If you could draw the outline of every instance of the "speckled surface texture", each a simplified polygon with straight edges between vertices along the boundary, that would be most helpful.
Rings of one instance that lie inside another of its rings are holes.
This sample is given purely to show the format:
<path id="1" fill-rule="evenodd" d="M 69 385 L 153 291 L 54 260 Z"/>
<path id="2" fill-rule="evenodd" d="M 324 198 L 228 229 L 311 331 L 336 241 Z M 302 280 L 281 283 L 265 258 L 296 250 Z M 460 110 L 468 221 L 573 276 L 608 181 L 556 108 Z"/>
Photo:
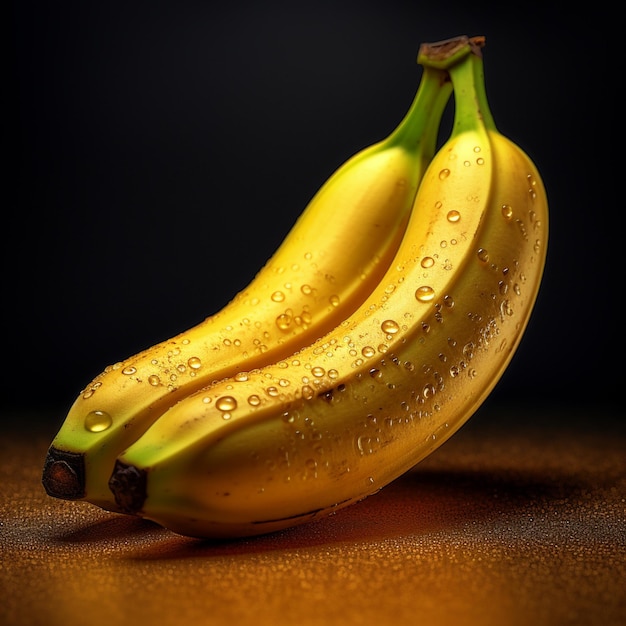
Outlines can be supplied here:
<path id="1" fill-rule="evenodd" d="M 105 512 L 87 504 L 49 499 L 40 484 L 41 466 L 55 426 L 5 429 L 0 440 L 2 488 L 0 495 L 0 624 L 8 626 L 60 626 L 149 624 L 280 625 L 394 625 L 415 624 L 467 626 L 585 625 L 616 626 L 626 623 L 626 432 L 622 419 L 611 409 L 578 410 L 574 415 L 554 409 L 513 410 L 486 406 L 453 438 L 416 468 L 369 499 L 326 519 L 266 537 L 215 543 L 182 537 L 140 519 Z"/>

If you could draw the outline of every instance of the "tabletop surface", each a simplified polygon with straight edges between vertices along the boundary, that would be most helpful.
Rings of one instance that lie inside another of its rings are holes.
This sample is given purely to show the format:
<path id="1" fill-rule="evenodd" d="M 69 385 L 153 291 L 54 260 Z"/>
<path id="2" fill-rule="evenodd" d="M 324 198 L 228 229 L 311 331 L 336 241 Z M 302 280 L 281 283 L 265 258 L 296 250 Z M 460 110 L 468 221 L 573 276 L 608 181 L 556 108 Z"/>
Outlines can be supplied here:
<path id="1" fill-rule="evenodd" d="M 219 542 L 182 537 L 142 519 L 106 512 L 88 504 L 48 498 L 40 484 L 43 459 L 56 427 L 38 419 L 36 428 L 27 426 L 32 416 L 16 416 L 0 437 L 0 549 L 0 624 L 11 626 L 122 626 L 141 623 L 166 626 L 187 623 L 237 626 L 415 624 L 467 626 L 587 625 L 614 626 L 626 624 L 626 428 L 615 410 L 598 408 L 569 411 L 538 406 L 526 409 L 488 406 L 480 410 L 458 433 L 419 465 L 375 495 L 328 518 L 266 536 Z"/>

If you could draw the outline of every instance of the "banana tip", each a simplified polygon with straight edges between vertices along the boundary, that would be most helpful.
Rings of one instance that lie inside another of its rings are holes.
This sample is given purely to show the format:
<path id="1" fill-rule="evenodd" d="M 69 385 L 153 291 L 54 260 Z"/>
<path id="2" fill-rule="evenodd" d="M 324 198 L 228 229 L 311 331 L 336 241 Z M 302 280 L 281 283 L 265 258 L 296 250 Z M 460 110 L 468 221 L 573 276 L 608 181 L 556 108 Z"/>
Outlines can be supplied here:
<path id="1" fill-rule="evenodd" d="M 84 456 L 80 453 L 69 452 L 50 447 L 47 454 L 42 475 L 42 483 L 48 495 L 58 498 L 72 500 L 82 499 L 85 495 L 85 475 Z"/>
<path id="2" fill-rule="evenodd" d="M 122 512 L 129 514 L 138 514 L 141 510 L 146 497 L 146 471 L 137 469 L 136 467 L 117 461 L 109 481 L 109 487 L 113 494 L 116 502 Z"/>

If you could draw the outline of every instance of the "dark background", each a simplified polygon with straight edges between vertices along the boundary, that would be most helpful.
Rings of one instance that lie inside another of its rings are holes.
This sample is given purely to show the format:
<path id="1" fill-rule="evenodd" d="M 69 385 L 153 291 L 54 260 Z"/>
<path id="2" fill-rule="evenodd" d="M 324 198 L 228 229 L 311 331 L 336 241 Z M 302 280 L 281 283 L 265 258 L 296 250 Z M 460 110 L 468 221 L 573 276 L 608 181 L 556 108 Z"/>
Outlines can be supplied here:
<path id="1" fill-rule="evenodd" d="M 220 308 L 247 283 L 275 249 L 319 186 L 352 153 L 386 136 L 408 110 L 421 73 L 415 61 L 419 45 L 462 34 L 486 36 L 485 67 L 489 100 L 499 129 L 529 153 L 543 175 L 550 199 L 551 237 L 545 279 L 527 336 L 490 400 L 599 406 L 615 401 L 624 359 L 620 332 L 623 280 L 616 253 L 624 223 L 615 190 L 624 177 L 620 159 L 613 160 L 611 146 L 623 128 L 615 103 L 622 60 L 609 30 L 618 18 L 594 8 L 583 13 L 530 4 L 375 1 L 265 2 L 47 2 L 30 0 L 12 3 L 8 82 L 9 180 L 3 221 L 4 333 L 1 418 L 14 420 L 17 410 L 42 410 L 59 422 L 81 388 L 106 366 L 189 327 Z"/>

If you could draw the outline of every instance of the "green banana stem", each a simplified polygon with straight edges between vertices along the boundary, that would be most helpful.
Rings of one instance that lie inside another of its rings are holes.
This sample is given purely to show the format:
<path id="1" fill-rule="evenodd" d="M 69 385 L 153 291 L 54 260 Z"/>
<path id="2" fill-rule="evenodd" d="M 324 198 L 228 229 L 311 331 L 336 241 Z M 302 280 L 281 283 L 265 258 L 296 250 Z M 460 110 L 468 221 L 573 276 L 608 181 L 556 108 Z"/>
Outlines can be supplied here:
<path id="1" fill-rule="evenodd" d="M 414 99 L 406 115 L 387 140 L 390 145 L 401 145 L 410 152 L 420 150 L 430 159 L 433 155 L 436 147 L 439 125 L 439 120 L 452 91 L 452 86 L 448 73 L 439 69 L 430 67 L 424 67 L 422 78 Z M 437 123 L 432 122 L 436 119 Z"/>
<path id="2" fill-rule="evenodd" d="M 486 97 L 484 82 L 483 65 L 482 58 L 472 53 L 461 62 L 449 69 L 453 83 L 455 98 L 455 114 L 452 131 L 453 135 L 459 134 L 467 131 L 483 129 L 490 130 L 495 130 L 495 124 Z"/>
<path id="3" fill-rule="evenodd" d="M 485 128 L 490 131 L 497 131 L 496 125 L 489 106 L 486 91 L 486 86 L 484 74 L 484 66 L 483 59 L 481 54 L 471 54 L 471 60 L 474 71 L 474 86 L 479 113 L 482 117 Z"/>
<path id="4" fill-rule="evenodd" d="M 452 134 L 456 135 L 463 132 L 480 128 L 495 131 L 496 127 L 487 99 L 485 86 L 482 50 L 484 43 L 484 37 L 473 37 L 462 36 L 431 44 L 422 45 L 417 61 L 424 66 L 447 71 L 451 77 L 455 96 L 455 110 Z"/>

